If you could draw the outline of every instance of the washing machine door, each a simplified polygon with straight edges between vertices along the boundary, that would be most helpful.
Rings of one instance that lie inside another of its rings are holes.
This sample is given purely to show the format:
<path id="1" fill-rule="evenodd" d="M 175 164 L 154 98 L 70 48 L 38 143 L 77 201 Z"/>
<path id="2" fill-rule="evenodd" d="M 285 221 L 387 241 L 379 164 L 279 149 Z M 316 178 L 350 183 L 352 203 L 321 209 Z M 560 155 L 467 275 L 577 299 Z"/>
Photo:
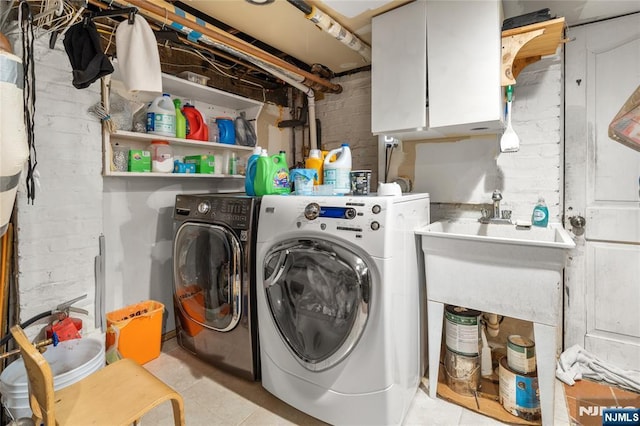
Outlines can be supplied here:
<path id="1" fill-rule="evenodd" d="M 230 331 L 237 325 L 241 317 L 242 248 L 237 236 L 229 229 L 214 224 L 192 223 L 186 222 L 177 229 L 174 241 L 174 285 L 175 297 L 180 313 L 192 323 L 193 333 L 197 333 L 199 326 L 221 331 Z"/>
<path id="2" fill-rule="evenodd" d="M 273 247 L 264 259 L 264 286 L 270 311 L 281 336 L 291 351 L 303 366 L 312 371 L 320 371 L 330 368 L 346 357 L 356 345 L 366 326 L 369 311 L 371 280 L 370 268 L 363 257 L 337 244 L 314 240 L 296 239 L 283 242 Z"/>

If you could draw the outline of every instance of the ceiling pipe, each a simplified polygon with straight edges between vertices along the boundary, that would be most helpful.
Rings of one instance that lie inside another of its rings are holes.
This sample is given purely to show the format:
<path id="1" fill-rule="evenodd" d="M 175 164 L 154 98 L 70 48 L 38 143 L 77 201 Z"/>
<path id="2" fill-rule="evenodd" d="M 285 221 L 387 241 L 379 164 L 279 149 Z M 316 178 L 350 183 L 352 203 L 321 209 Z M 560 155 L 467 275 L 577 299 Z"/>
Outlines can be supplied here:
<path id="1" fill-rule="evenodd" d="M 159 24 L 165 24 L 176 30 L 185 34 L 192 41 L 198 41 L 215 47 L 221 50 L 248 61 L 290 84 L 293 80 L 306 89 L 310 89 L 333 93 L 342 93 L 342 87 L 311 73 L 303 70 L 248 43 L 235 37 L 216 27 L 201 20 L 162 0 L 126 0 L 118 7 L 129 7 L 134 6 L 139 8 L 141 14 L 155 21 Z M 111 5 L 117 2 L 110 1 L 106 4 Z M 285 75 L 287 79 L 280 77 Z"/>
<path id="2" fill-rule="evenodd" d="M 356 35 L 349 31 L 327 14 L 320 10 L 315 6 L 307 4 L 304 0 L 286 0 L 291 4 L 303 12 L 306 18 L 312 21 L 318 27 L 360 54 L 369 64 L 371 61 L 371 49 L 365 42 L 359 39 Z"/>

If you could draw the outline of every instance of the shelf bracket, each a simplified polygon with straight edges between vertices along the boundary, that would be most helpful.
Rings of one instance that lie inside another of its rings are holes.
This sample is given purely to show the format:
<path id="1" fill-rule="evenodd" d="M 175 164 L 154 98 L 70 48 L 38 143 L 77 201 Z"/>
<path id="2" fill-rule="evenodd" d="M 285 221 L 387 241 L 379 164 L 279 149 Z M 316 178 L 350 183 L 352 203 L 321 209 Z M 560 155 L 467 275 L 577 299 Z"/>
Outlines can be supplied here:
<path id="1" fill-rule="evenodd" d="M 530 41 L 544 34 L 545 30 L 543 28 L 537 30 L 505 37 L 502 37 L 502 54 L 501 77 L 501 86 L 515 85 L 516 81 L 515 78 L 525 66 L 540 60 L 541 56 L 531 56 L 524 58 L 517 58 L 518 52 Z"/>

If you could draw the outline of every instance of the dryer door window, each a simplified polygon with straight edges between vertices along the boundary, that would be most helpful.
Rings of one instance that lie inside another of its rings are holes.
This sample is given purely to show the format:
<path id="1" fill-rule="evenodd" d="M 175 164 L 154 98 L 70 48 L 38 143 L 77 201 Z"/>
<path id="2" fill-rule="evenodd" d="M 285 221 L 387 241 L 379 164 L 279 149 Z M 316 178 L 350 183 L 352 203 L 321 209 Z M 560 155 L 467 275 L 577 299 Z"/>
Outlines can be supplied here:
<path id="1" fill-rule="evenodd" d="M 240 242 L 232 231 L 218 225 L 186 222 L 176 232 L 174 247 L 174 290 L 178 307 L 183 315 L 202 326 L 219 331 L 229 331 L 237 325 L 241 316 L 241 263 L 242 255 Z"/>
<path id="2" fill-rule="evenodd" d="M 274 247 L 265 258 L 264 269 L 264 284 L 269 307 L 280 334 L 290 349 L 303 366 L 312 371 L 319 371 L 329 368 L 344 359 L 356 345 L 364 330 L 368 318 L 371 277 L 369 267 L 364 259 L 347 248 L 327 242 L 296 239 L 286 241 Z"/>

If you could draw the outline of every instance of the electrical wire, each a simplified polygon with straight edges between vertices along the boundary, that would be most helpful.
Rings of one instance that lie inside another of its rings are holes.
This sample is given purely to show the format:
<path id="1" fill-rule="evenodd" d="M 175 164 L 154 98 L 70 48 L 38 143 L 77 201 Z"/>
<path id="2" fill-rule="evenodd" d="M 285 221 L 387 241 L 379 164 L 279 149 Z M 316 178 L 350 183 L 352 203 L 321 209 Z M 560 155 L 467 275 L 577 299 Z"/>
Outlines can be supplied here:
<path id="1" fill-rule="evenodd" d="M 19 8 L 19 25 L 22 33 L 23 77 L 23 94 L 24 116 L 25 125 L 29 150 L 28 166 L 26 179 L 27 195 L 27 202 L 33 204 L 35 197 L 35 180 L 34 175 L 37 164 L 37 155 L 35 143 L 34 120 L 35 114 L 36 92 L 35 67 L 34 56 L 34 30 L 33 17 L 29 5 L 26 1 L 21 1 Z"/>

